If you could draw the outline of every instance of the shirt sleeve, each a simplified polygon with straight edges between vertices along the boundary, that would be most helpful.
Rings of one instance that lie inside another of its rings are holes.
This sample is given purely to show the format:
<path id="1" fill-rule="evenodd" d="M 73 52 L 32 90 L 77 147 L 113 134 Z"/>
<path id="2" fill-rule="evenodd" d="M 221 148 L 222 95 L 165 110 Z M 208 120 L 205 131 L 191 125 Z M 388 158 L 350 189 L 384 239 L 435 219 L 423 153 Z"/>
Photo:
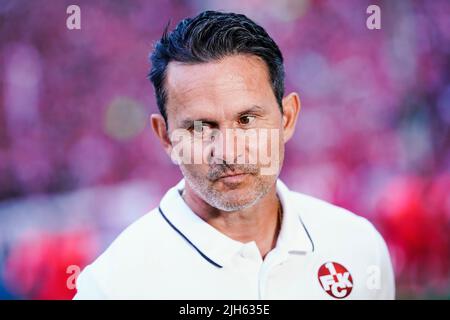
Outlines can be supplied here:
<path id="1" fill-rule="evenodd" d="M 76 281 L 77 292 L 73 299 L 74 300 L 104 300 L 108 298 L 106 296 L 99 287 L 92 273 L 90 266 L 87 266 L 79 275 Z"/>
<path id="2" fill-rule="evenodd" d="M 374 238 L 376 243 L 378 254 L 379 268 L 380 286 L 376 294 L 375 299 L 384 300 L 391 300 L 395 299 L 395 278 L 394 271 L 392 265 L 388 248 L 383 238 L 378 231 L 374 228 L 375 234 Z"/>

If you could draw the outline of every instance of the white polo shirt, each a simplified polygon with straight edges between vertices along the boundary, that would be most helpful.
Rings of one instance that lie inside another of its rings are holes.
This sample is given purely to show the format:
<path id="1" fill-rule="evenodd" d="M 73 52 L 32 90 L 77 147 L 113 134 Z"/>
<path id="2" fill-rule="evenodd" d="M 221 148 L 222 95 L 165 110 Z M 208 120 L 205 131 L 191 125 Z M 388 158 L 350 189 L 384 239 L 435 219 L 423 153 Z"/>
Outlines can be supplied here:
<path id="1" fill-rule="evenodd" d="M 187 206 L 180 194 L 185 185 L 183 179 L 179 184 L 168 191 L 161 201 L 160 206 L 151 211 L 125 229 L 103 254 L 83 270 L 77 280 L 77 293 L 74 299 L 300 299 L 393 299 L 395 293 L 394 278 L 388 251 L 383 239 L 369 221 L 346 210 L 309 196 L 291 191 L 278 179 L 277 192 L 283 207 L 283 220 L 276 246 L 263 260 L 255 242 L 243 243 L 234 240 L 223 234 L 200 218 Z"/>

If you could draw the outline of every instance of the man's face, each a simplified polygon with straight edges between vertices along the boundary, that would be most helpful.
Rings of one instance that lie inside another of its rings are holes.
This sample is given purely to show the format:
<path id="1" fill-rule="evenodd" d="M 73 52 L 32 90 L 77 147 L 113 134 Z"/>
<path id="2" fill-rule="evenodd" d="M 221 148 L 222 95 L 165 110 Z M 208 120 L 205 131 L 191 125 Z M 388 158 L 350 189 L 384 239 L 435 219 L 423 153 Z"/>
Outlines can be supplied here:
<path id="1" fill-rule="evenodd" d="M 166 105 L 170 151 L 173 155 L 175 142 L 182 146 L 184 160 L 178 162 L 186 181 L 194 192 L 211 206 L 226 211 L 240 210 L 253 205 L 267 193 L 274 186 L 279 173 L 284 156 L 283 117 L 270 84 L 268 71 L 264 62 L 256 56 L 244 55 L 234 55 L 218 61 L 196 64 L 185 64 L 171 61 L 168 66 L 165 86 L 167 93 L 167 101 Z M 176 139 L 181 131 L 184 140 Z"/>

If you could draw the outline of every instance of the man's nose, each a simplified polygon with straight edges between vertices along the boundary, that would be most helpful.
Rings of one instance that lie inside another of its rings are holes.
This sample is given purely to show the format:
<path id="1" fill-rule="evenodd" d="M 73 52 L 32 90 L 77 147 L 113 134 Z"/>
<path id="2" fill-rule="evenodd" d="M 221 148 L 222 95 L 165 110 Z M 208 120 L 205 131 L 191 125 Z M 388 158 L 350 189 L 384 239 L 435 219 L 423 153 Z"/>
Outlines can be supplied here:
<path id="1" fill-rule="evenodd" d="M 215 134 L 211 138 L 211 159 L 213 163 L 218 163 L 222 164 L 225 163 L 229 164 L 233 164 L 237 163 L 237 159 L 242 156 L 245 148 L 238 148 L 238 135 L 237 131 L 232 128 L 224 128 L 215 130 Z"/>

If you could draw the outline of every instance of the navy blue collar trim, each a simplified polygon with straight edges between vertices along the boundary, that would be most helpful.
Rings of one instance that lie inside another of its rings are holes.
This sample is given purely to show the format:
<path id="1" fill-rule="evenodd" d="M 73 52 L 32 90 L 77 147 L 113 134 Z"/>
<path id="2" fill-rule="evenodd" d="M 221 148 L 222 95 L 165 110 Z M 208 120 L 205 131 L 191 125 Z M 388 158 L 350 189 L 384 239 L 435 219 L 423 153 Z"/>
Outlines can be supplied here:
<path id="1" fill-rule="evenodd" d="M 162 216 L 169 225 L 180 235 L 200 254 L 203 258 L 216 267 L 220 268 L 224 267 L 219 264 L 215 262 L 207 256 L 189 240 L 180 230 L 175 227 L 165 215 L 160 207 L 159 206 L 159 211 Z"/>
<path id="2" fill-rule="evenodd" d="M 313 241 L 308 231 L 308 230 L 300 217 L 299 218 L 299 219 L 304 229 L 305 230 L 308 237 L 311 243 L 312 247 L 312 252 L 314 252 L 315 248 L 314 242 Z"/>
<path id="3" fill-rule="evenodd" d="M 161 208 L 159 206 L 158 208 L 161 215 L 168 224 L 194 248 L 204 259 L 216 267 L 220 268 L 224 267 L 217 263 L 207 256 L 197 247 L 177 228 L 173 225 L 163 212 Z M 299 219 L 312 245 L 312 250 L 314 253 L 315 249 L 315 246 L 309 233 L 306 227 L 301 219 Z"/>

